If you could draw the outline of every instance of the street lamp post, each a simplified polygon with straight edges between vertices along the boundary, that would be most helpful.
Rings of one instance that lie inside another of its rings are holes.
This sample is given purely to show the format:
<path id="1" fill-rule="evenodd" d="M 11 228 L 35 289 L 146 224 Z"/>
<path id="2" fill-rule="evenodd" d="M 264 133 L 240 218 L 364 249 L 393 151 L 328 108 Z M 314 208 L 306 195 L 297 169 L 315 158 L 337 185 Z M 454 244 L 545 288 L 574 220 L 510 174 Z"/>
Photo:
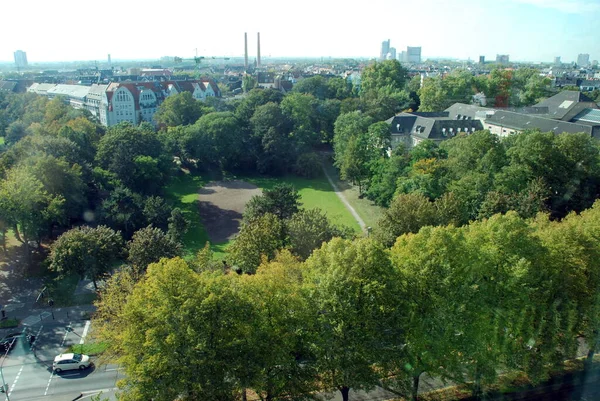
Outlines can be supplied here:
<path id="1" fill-rule="evenodd" d="M 8 392 L 8 386 L 5 381 L 3 374 L 3 364 L 6 358 L 8 353 L 16 339 L 14 337 L 10 345 L 8 345 L 1 363 L 0 364 L 0 377 L 2 381 L 2 392 L 4 392 L 6 397 L 6 401 L 10 401 L 9 395 Z"/>

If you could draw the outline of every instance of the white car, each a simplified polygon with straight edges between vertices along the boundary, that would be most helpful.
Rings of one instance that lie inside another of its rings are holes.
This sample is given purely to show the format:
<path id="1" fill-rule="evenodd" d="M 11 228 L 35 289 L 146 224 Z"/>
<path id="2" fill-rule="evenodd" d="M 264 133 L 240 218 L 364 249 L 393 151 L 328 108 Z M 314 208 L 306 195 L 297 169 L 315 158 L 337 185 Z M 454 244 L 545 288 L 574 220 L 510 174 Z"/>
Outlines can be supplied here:
<path id="1" fill-rule="evenodd" d="M 54 358 L 53 369 L 56 373 L 60 373 L 62 371 L 78 369 L 82 370 L 88 368 L 91 363 L 89 356 L 75 353 L 67 353 L 58 355 Z"/>

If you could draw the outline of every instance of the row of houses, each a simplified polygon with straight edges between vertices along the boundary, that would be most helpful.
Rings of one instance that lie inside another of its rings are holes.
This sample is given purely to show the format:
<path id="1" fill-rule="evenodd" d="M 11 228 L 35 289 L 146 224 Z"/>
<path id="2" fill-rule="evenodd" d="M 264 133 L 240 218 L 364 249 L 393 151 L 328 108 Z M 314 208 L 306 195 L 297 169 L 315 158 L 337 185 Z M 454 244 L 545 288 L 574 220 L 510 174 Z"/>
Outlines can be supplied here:
<path id="1" fill-rule="evenodd" d="M 199 101 L 203 101 L 209 97 L 220 97 L 220 91 L 214 80 L 208 79 L 199 80 L 136 82 L 113 82 L 106 84 L 92 84 L 91 86 L 60 84 L 33 83 L 26 91 L 51 98 L 60 97 L 68 101 L 71 106 L 78 109 L 84 108 L 97 118 L 102 125 L 109 127 L 125 121 L 136 125 L 144 121 L 154 123 L 153 117 L 161 103 L 169 96 L 184 92 L 190 92 L 193 98 Z"/>
<path id="2" fill-rule="evenodd" d="M 455 103 L 443 112 L 434 112 L 422 113 L 418 112 L 406 113 L 401 113 L 387 120 L 390 125 L 392 140 L 392 149 L 402 144 L 405 148 L 410 148 L 424 140 L 431 140 L 438 143 L 451 138 L 462 133 L 470 133 L 485 129 L 503 138 L 526 130 L 537 129 L 543 132 L 564 133 L 585 133 L 600 140 L 600 108 L 592 99 L 577 91 L 564 91 L 531 107 L 516 109 L 496 109 L 459 103 Z"/>

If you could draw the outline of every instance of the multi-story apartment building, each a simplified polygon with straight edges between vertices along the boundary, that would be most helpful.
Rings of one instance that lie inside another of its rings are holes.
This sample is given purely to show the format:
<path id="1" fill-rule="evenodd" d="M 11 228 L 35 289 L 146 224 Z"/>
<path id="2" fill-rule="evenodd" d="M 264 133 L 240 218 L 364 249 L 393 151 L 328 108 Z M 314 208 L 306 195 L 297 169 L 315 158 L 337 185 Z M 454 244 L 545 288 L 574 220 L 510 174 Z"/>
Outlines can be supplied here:
<path id="1" fill-rule="evenodd" d="M 159 106 L 168 96 L 184 92 L 190 92 L 195 100 L 202 101 L 209 97 L 216 97 L 220 96 L 219 88 L 213 80 L 206 79 L 189 81 L 165 81 L 143 82 L 114 82 L 107 84 L 94 84 L 90 86 L 71 85 L 33 84 L 28 91 L 49 97 L 62 96 L 75 108 L 86 108 L 96 117 L 102 125 L 109 127 L 125 121 L 138 124 L 144 121 L 154 123 L 153 117 Z"/>

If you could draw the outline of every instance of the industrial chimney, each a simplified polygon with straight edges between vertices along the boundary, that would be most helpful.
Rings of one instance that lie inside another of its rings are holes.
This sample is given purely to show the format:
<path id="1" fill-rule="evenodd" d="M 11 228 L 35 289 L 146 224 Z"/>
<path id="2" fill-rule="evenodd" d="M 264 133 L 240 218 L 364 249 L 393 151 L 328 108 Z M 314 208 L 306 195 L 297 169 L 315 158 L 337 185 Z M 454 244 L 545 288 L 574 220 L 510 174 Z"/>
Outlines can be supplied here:
<path id="1" fill-rule="evenodd" d="M 245 52 L 244 56 L 245 64 L 245 71 L 249 70 L 248 69 L 248 47 L 247 34 L 246 31 L 244 35 L 245 47 Z"/>
<path id="2" fill-rule="evenodd" d="M 260 44 L 260 32 L 258 32 L 257 35 L 257 67 L 260 67 L 261 63 L 261 59 Z"/>

